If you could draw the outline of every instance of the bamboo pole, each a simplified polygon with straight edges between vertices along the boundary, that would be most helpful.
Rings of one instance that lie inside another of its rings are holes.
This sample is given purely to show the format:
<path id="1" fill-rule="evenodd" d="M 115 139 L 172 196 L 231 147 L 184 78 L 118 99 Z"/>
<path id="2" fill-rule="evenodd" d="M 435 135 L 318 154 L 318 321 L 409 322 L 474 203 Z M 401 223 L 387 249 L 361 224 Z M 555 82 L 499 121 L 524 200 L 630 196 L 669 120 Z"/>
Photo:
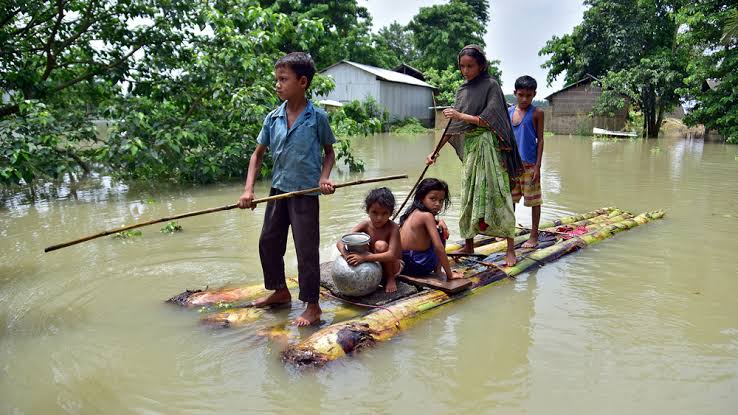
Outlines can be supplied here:
<path id="1" fill-rule="evenodd" d="M 319 366 L 347 355 L 371 347 L 378 342 L 385 341 L 408 327 L 424 313 L 432 309 L 463 296 L 475 293 L 480 288 L 505 277 L 503 272 L 489 270 L 472 277 L 476 285 L 470 290 L 452 297 L 442 292 L 435 290 L 425 291 L 393 304 L 384 309 L 375 310 L 362 317 L 331 325 L 315 333 L 300 343 L 288 347 L 283 353 L 283 359 L 287 362 L 299 365 Z M 512 267 L 505 267 L 503 271 L 512 277 L 532 267 L 557 259 L 562 256 L 610 237 L 619 232 L 647 223 L 652 220 L 663 217 L 663 211 L 640 214 L 636 217 L 605 225 L 595 224 L 591 233 L 573 238 L 535 252 Z"/>
<path id="2" fill-rule="evenodd" d="M 219 207 L 206 209 L 162 218 L 103 231 L 96 234 L 77 239 L 72 241 L 50 246 L 44 249 L 44 252 L 49 252 L 94 239 L 117 233 L 124 231 L 154 224 L 194 216 L 212 213 L 220 211 L 230 210 L 238 207 L 238 203 Z M 288 198 L 295 196 L 319 192 L 321 187 L 316 187 L 308 189 L 286 193 L 253 200 L 252 203 L 254 205 L 266 202 Z M 383 177 L 366 179 L 361 179 L 349 182 L 341 183 L 334 185 L 336 189 L 344 187 L 377 182 L 407 178 L 407 175 L 395 175 Z"/>

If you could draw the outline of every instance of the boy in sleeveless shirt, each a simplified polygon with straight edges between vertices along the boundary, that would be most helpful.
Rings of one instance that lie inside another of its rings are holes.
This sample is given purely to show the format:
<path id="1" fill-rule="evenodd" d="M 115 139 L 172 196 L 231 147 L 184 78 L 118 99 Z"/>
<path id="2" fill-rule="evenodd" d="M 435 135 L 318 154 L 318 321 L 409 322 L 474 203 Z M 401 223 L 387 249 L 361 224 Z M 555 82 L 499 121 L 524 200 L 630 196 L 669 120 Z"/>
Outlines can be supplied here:
<path id="1" fill-rule="evenodd" d="M 514 94 L 517 99 L 517 105 L 508 109 L 519 153 L 521 157 L 525 171 L 517 180 L 511 192 L 513 203 L 517 203 L 524 196 L 524 206 L 532 208 L 532 223 L 530 237 L 522 246 L 528 248 L 536 247 L 538 243 L 538 228 L 540 220 L 542 200 L 540 184 L 541 166 L 544 143 L 543 133 L 544 125 L 544 111 L 532 105 L 532 101 L 536 94 L 537 84 L 534 78 L 526 75 L 520 77 L 516 80 Z"/>

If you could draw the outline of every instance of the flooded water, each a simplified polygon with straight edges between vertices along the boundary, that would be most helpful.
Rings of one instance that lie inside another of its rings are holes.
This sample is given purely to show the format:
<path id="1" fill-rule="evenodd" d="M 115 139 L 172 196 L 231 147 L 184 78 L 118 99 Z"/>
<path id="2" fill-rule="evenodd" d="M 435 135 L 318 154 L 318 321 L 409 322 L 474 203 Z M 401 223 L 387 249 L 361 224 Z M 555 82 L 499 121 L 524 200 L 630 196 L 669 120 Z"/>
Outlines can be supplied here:
<path id="1" fill-rule="evenodd" d="M 373 349 L 318 370 L 299 371 L 280 361 L 281 346 L 256 335 L 254 327 L 219 329 L 200 325 L 198 312 L 168 305 L 162 301 L 185 289 L 261 283 L 257 246 L 263 211 L 229 211 L 180 220 L 184 232 L 170 235 L 159 233 L 160 225 L 143 228 L 143 236 L 124 241 L 108 237 L 45 254 L 42 248 L 118 225 L 233 203 L 241 193 L 241 183 L 189 189 L 131 188 L 105 180 L 76 192 L 77 200 L 62 188 L 59 199 L 31 204 L 21 196 L 6 202 L 0 213 L 0 413 L 27 414 L 74 413 L 322 413 L 453 413 L 625 413 L 716 414 L 735 413 L 738 403 L 738 263 L 738 147 L 674 138 L 646 141 L 603 141 L 580 137 L 547 137 L 543 169 L 543 220 L 611 205 L 635 212 L 666 208 L 666 218 L 621 234 L 611 239 L 432 312 L 410 330 Z M 335 180 L 407 173 L 412 179 L 388 183 L 401 201 L 422 169 L 424 156 L 433 150 L 432 136 L 382 136 L 354 140 L 355 152 L 368 166 L 363 176 L 336 171 Z M 362 200 L 369 186 L 340 189 L 335 195 L 321 198 L 321 259 L 331 259 L 336 238 L 363 217 Z M 454 203 L 445 218 L 456 233 L 461 165 L 449 149 L 444 149 L 438 164 L 427 174 L 449 181 Z M 292 310 L 275 311 L 256 325 L 274 324 L 302 311 L 296 302 Z M 289 275 L 297 274 L 291 240 L 286 260 Z M 531 211 L 518 209 L 518 222 L 528 225 Z M 326 324 L 339 317 L 324 301 Z M 266 182 L 257 188 L 258 196 L 267 195 Z M 299 333 L 305 337 L 316 329 L 304 329 Z"/>

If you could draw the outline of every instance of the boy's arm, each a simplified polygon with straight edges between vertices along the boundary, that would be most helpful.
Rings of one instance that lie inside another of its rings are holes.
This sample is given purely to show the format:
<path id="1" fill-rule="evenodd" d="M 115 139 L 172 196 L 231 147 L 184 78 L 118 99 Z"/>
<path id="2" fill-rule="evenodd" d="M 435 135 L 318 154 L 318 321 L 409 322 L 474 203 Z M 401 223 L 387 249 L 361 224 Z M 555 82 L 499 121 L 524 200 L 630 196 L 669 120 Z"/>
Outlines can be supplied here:
<path id="1" fill-rule="evenodd" d="M 323 163 L 322 170 L 319 183 L 320 183 L 321 192 L 324 194 L 331 194 L 335 192 L 335 188 L 333 182 L 329 178 L 332 169 L 335 163 L 335 153 L 332 144 L 324 144 L 324 150 L 325 154 L 323 159 Z"/>
<path id="2" fill-rule="evenodd" d="M 534 181 L 540 178 L 540 170 L 542 163 L 542 156 L 544 145 L 544 111 L 537 107 L 533 115 L 534 126 L 536 130 L 537 136 L 537 155 L 535 168 L 533 177 L 533 181 Z"/>
<path id="3" fill-rule="evenodd" d="M 261 144 L 257 144 L 255 149 L 251 156 L 248 168 L 246 182 L 243 193 L 239 199 L 238 207 L 242 209 L 248 208 L 255 209 L 256 205 L 251 205 L 254 198 L 253 189 L 257 174 L 260 169 L 264 155 L 266 151 L 267 147 Z"/>

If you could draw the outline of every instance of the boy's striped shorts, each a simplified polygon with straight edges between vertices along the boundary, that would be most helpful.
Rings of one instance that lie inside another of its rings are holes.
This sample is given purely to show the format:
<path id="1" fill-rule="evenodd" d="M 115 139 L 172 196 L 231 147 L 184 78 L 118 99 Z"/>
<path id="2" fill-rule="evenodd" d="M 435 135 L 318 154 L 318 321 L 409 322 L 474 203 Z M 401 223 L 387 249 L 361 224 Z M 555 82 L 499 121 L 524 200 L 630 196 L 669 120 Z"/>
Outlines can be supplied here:
<path id="1" fill-rule="evenodd" d="M 518 203 L 522 197 L 525 197 L 524 206 L 529 207 L 539 206 L 543 203 L 540 184 L 540 176 L 534 182 L 532 179 L 535 168 L 534 164 L 523 163 L 524 165 L 524 173 L 515 180 L 514 186 L 511 190 L 513 203 Z"/>

